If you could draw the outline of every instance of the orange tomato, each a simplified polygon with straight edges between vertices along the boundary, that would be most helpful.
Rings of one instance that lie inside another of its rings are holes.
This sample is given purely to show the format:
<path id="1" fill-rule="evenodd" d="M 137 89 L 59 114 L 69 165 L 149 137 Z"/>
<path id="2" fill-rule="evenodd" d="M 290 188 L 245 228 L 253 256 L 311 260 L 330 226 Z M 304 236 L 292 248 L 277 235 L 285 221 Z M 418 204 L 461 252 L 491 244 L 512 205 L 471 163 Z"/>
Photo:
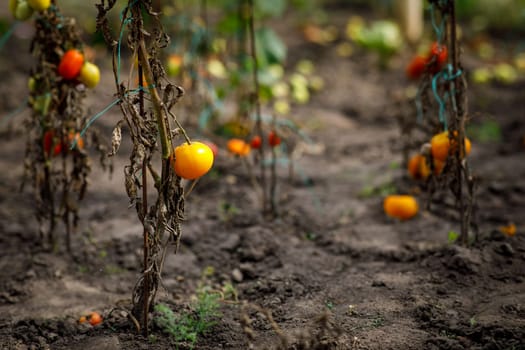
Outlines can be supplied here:
<path id="1" fill-rule="evenodd" d="M 70 49 L 63 55 L 59 64 L 58 69 L 58 74 L 67 80 L 71 80 L 76 78 L 80 74 L 82 67 L 84 63 L 84 58 L 83 53 L 76 49 Z"/>
<path id="2" fill-rule="evenodd" d="M 385 212 L 388 216 L 402 220 L 410 219 L 416 215 L 419 209 L 418 203 L 414 197 L 409 195 L 389 195 L 384 199 L 383 206 Z"/>
<path id="3" fill-rule="evenodd" d="M 515 235 L 517 230 L 516 225 L 513 223 L 511 223 L 505 226 L 501 226 L 499 227 L 499 231 L 506 235 L 506 236 L 511 237 Z"/>
<path id="4" fill-rule="evenodd" d="M 102 319 L 101 315 L 97 312 L 91 312 L 89 315 L 89 323 L 93 326 L 95 326 L 101 323 L 102 323 Z"/>
<path id="5" fill-rule="evenodd" d="M 69 144 L 68 145 L 68 149 L 72 146 L 75 141 L 76 141 L 75 149 L 82 150 L 84 149 L 84 142 L 79 132 L 73 132 L 73 131 L 68 134 L 68 140 Z"/>
<path id="6" fill-rule="evenodd" d="M 178 146 L 174 150 L 174 157 L 173 166 L 176 174 L 185 179 L 192 180 L 200 177 L 206 174 L 211 168 L 213 164 L 214 158 L 213 152 L 210 147 L 201 142 L 195 141 L 190 144 L 184 143 Z"/>
<path id="7" fill-rule="evenodd" d="M 423 56 L 419 55 L 416 55 L 412 60 L 406 68 L 406 75 L 409 79 L 414 80 L 416 80 L 420 78 L 425 71 L 427 63 L 427 58 Z"/>
<path id="8" fill-rule="evenodd" d="M 227 149 L 232 153 L 239 156 L 245 156 L 249 154 L 251 150 L 251 149 L 250 145 L 245 142 L 244 140 L 236 138 L 231 138 L 227 143 Z"/>
<path id="9" fill-rule="evenodd" d="M 408 167 L 408 171 L 412 178 L 418 180 L 426 180 L 430 175 L 432 171 L 429 163 L 427 158 L 420 154 L 416 154 L 409 160 Z M 445 163 L 437 159 L 433 159 L 433 172 L 436 176 L 442 173 Z"/>
<path id="10" fill-rule="evenodd" d="M 412 156 L 409 161 L 408 164 L 408 171 L 412 178 L 417 179 L 419 179 L 423 178 L 421 171 L 421 163 L 424 162 L 424 156 L 420 154 L 415 154 L 417 155 Z"/>
<path id="11" fill-rule="evenodd" d="M 80 324 L 85 323 L 87 320 L 86 316 L 81 316 L 78 321 Z"/>
<path id="12" fill-rule="evenodd" d="M 451 151 L 449 146 L 451 145 L 448 131 L 446 131 L 433 136 L 431 140 L 431 151 L 433 158 L 439 160 L 443 162 L 448 158 L 449 152 L 454 152 L 455 150 L 454 143 Z M 465 155 L 469 154 L 471 150 L 471 143 L 469 139 L 465 137 Z"/>

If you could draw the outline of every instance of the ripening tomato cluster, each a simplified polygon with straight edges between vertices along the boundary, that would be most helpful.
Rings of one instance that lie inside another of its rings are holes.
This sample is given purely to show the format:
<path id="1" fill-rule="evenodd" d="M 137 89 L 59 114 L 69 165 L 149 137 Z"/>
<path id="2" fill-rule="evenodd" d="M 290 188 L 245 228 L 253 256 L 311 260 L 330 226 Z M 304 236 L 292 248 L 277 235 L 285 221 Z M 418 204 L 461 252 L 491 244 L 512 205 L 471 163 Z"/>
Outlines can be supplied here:
<path id="1" fill-rule="evenodd" d="M 88 322 L 91 326 L 96 326 L 102 323 L 103 319 L 101 315 L 99 313 L 94 311 L 95 312 L 91 312 L 87 315 L 84 315 L 79 318 L 78 322 L 81 324 Z"/>
<path id="2" fill-rule="evenodd" d="M 281 138 L 277 133 L 277 132 L 273 130 L 268 133 L 267 139 L 268 143 L 271 147 L 275 147 L 281 144 Z M 256 149 L 260 148 L 262 143 L 262 139 L 260 135 L 256 135 L 251 139 L 250 144 L 252 148 Z"/>
<path id="3" fill-rule="evenodd" d="M 446 63 L 448 59 L 448 50 L 446 46 L 441 44 L 435 41 L 431 46 L 427 54 L 428 55 L 416 55 L 411 61 L 408 65 L 406 69 L 406 74 L 409 79 L 414 80 L 418 80 L 423 74 L 427 69 L 431 74 L 435 74 L 441 70 Z"/>
<path id="4" fill-rule="evenodd" d="M 451 140 L 449 136 L 449 132 L 445 131 L 433 136 L 430 141 L 430 153 L 426 156 L 420 153 L 411 157 L 408 164 L 408 171 L 411 177 L 417 180 L 426 180 L 432 172 L 436 176 L 440 175 L 446 163 L 448 156 L 456 152 L 457 148 L 455 140 Z M 464 142 L 465 147 L 463 156 L 467 156 L 470 154 L 472 146 L 470 140 L 465 137 Z"/>
<path id="5" fill-rule="evenodd" d="M 75 144 L 75 150 L 84 150 L 84 141 L 81 136 L 80 133 L 72 131 L 69 132 L 67 138 L 67 142 L 64 142 L 54 130 L 47 130 L 43 136 L 43 148 L 44 154 L 47 158 L 57 156 L 63 153 L 67 153 L 70 149 L 73 144 Z"/>
<path id="6" fill-rule="evenodd" d="M 85 60 L 84 55 L 80 50 L 74 49 L 68 49 L 61 58 L 61 59 L 57 69 L 58 74 L 65 80 L 73 80 L 77 79 L 87 87 L 90 88 L 94 88 L 100 82 L 100 69 L 94 64 Z"/>
<path id="7" fill-rule="evenodd" d="M 18 20 L 23 21 L 27 20 L 33 15 L 34 11 L 44 11 L 48 9 L 51 5 L 51 0 L 9 0 L 9 9 L 14 18 Z"/>
<path id="8" fill-rule="evenodd" d="M 233 154 L 241 157 L 246 156 L 250 153 L 252 149 L 258 149 L 262 147 L 263 139 L 258 135 L 254 135 L 249 142 L 249 143 L 243 140 L 244 139 L 234 138 L 230 139 L 227 143 L 227 148 L 229 152 Z M 281 144 L 282 140 L 275 130 L 273 130 L 268 133 L 267 138 L 267 142 L 270 147 L 275 147 Z"/>

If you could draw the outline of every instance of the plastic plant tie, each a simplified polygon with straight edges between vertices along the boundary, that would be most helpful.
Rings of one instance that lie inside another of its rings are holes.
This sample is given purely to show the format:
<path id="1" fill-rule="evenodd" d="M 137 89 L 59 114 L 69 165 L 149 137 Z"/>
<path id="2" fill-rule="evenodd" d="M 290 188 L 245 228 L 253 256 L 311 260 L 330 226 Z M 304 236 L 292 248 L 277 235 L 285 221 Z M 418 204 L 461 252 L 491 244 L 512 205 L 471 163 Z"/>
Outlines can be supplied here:
<path id="1" fill-rule="evenodd" d="M 432 80 L 432 90 L 435 98 L 439 105 L 439 120 L 443 125 L 445 130 L 447 130 L 447 122 L 445 117 L 446 105 L 446 101 L 449 94 L 447 93 L 444 94 L 443 98 L 440 97 L 437 89 L 438 85 L 438 81 L 441 77 L 444 82 L 449 82 L 461 76 L 463 72 L 459 69 L 455 72 L 453 72 L 453 68 L 451 64 L 447 64 L 445 68 L 434 76 Z"/>
<path id="2" fill-rule="evenodd" d="M 13 34 L 16 28 L 20 23 L 18 20 L 11 25 L 11 27 L 1 36 L 0 41 L 0 50 L 2 50 L 5 45 L 10 38 Z"/>
<path id="3" fill-rule="evenodd" d="M 80 133 L 80 137 L 83 137 L 89 127 L 96 121 L 106 113 L 113 107 L 122 101 L 122 98 L 117 98 L 108 105 L 101 111 L 89 119 L 85 126 Z M 124 95 L 131 95 L 139 93 L 140 91 L 147 92 L 143 87 L 140 87 L 136 89 L 128 92 Z M 78 140 L 76 137 L 70 148 L 72 150 L 75 148 Z"/>
<path id="4" fill-rule="evenodd" d="M 433 29 L 436 34 L 437 40 L 438 43 L 441 44 L 444 36 L 446 20 L 446 15 L 444 15 L 439 24 L 437 24 L 436 19 L 436 13 L 435 9 L 434 4 L 431 4 L 430 8 L 431 16 L 431 21 Z"/>
<path id="5" fill-rule="evenodd" d="M 7 115 L 1 118 L 0 126 L 2 126 L 9 122 L 12 119 L 18 115 L 26 109 L 28 100 L 28 97 L 26 97 L 24 101 L 14 110 Z"/>
<path id="6" fill-rule="evenodd" d="M 123 38 L 124 32 L 125 27 L 133 21 L 132 15 L 128 15 L 128 17 L 124 18 L 124 13 L 129 10 L 129 8 L 134 6 L 137 2 L 137 0 L 134 0 L 128 4 L 128 6 L 123 9 L 120 14 L 121 25 L 117 47 L 117 81 L 118 85 L 120 82 L 121 60 L 121 46 Z"/>

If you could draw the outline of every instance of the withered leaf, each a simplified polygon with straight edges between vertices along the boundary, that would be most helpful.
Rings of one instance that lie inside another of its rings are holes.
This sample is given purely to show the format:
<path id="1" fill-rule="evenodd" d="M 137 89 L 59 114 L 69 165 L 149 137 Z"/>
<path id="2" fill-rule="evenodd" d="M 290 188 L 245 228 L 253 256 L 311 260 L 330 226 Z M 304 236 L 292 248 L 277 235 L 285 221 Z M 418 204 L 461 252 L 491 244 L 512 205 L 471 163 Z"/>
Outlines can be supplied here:
<path id="1" fill-rule="evenodd" d="M 112 133 L 112 149 L 110 153 L 109 152 L 108 157 L 114 156 L 120 147 L 120 146 L 122 139 L 121 129 L 120 122 L 119 122 L 114 129 Z"/>

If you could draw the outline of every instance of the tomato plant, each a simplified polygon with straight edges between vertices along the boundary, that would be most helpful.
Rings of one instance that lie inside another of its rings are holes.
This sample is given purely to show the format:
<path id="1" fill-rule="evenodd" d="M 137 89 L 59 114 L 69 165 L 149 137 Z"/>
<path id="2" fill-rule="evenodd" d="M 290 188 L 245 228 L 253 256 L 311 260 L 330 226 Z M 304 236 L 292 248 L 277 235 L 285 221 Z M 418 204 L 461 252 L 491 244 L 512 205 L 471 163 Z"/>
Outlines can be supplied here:
<path id="1" fill-rule="evenodd" d="M 419 209 L 418 203 L 414 197 L 409 195 L 388 195 L 384 200 L 383 205 L 385 213 L 389 216 L 395 218 L 402 220 L 406 220 L 411 218 L 415 216 Z"/>
<path id="2" fill-rule="evenodd" d="M 58 67 L 58 74 L 67 80 L 71 80 L 76 78 L 80 73 L 84 63 L 84 56 L 81 51 L 75 49 L 71 49 L 66 51 L 62 57 Z"/>
<path id="3" fill-rule="evenodd" d="M 200 177 L 206 174 L 212 167 L 214 159 L 213 152 L 209 146 L 201 142 L 194 141 L 190 144 L 186 142 L 180 145 L 175 148 L 174 153 L 175 158 L 173 164 L 174 170 L 177 175 L 185 179 L 192 180 Z"/>

